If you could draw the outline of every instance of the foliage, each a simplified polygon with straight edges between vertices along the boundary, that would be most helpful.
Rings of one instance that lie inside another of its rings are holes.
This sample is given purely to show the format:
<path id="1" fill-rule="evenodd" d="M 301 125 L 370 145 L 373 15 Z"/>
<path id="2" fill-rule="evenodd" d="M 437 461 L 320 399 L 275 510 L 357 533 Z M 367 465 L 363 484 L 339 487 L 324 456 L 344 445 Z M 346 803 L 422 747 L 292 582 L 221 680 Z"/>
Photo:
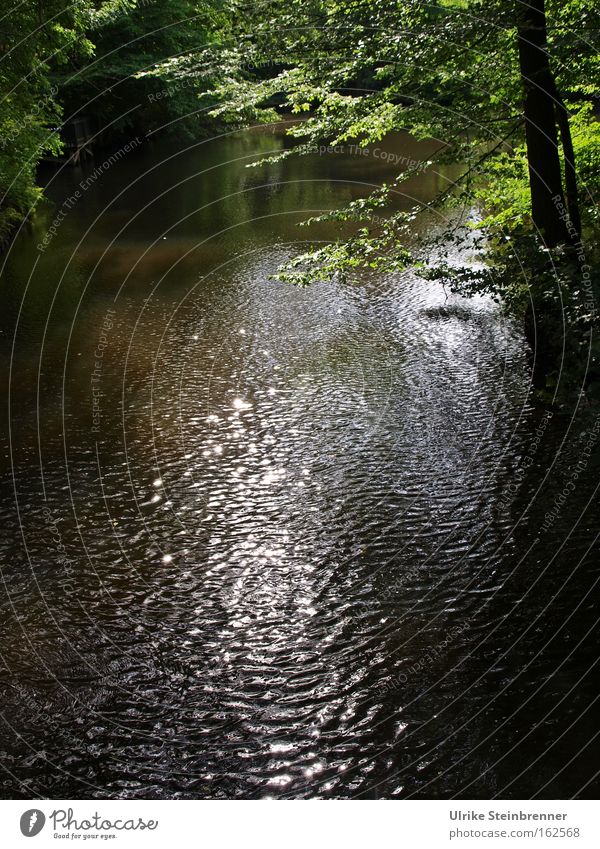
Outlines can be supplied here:
<path id="1" fill-rule="evenodd" d="M 126 135 L 146 134 L 159 129 L 181 133 L 185 131 L 197 133 L 208 121 L 199 99 L 210 86 L 203 74 L 171 73 L 171 63 L 185 69 L 186 57 L 205 47 L 208 41 L 218 43 L 218 33 L 223 24 L 218 2 L 198 2 L 194 0 L 113 0 L 94 13 L 88 25 L 95 45 L 94 60 L 55 77 L 67 115 L 82 112 L 93 115 L 101 144 Z"/>
<path id="2" fill-rule="evenodd" d="M 71 56 L 82 60 L 91 54 L 92 46 L 84 33 L 90 6 L 85 2 L 68 3 L 64 0 L 46 0 L 42 4 L 29 1 L 17 4 L 1 18 L 2 41 L 0 50 L 0 242 L 6 238 L 11 229 L 29 210 L 39 197 L 40 192 L 35 183 L 35 172 L 38 161 L 45 154 L 57 154 L 62 147 L 54 128 L 60 121 L 61 109 L 57 101 L 57 90 L 49 81 L 49 68 L 64 65 Z"/>
<path id="3" fill-rule="evenodd" d="M 221 75 L 215 93 L 222 101 L 214 113 L 233 122 L 260 113 L 260 106 L 283 96 L 286 108 L 306 118 L 289 131 L 299 144 L 268 160 L 311 153 L 318 144 L 336 145 L 350 141 L 367 147 L 395 129 L 408 128 L 414 136 L 444 139 L 446 145 L 438 161 L 468 162 L 464 177 L 455 188 L 461 202 L 469 200 L 487 210 L 482 226 L 488 231 L 509 229 L 515 234 L 532 227 L 522 112 L 522 93 L 516 33 L 520 4 L 495 0 L 435 3 L 341 0 L 331 3 L 276 0 L 237 15 L 236 45 L 227 52 L 227 72 Z M 589 99 L 598 95 L 590 81 L 597 78 L 600 12 L 592 0 L 548 1 L 546 5 L 549 23 L 549 47 L 558 88 L 572 109 L 572 124 L 579 179 L 593 194 L 597 180 L 598 127 L 592 116 Z M 363 209 L 367 230 L 347 248 L 327 250 L 327 268 L 331 274 L 355 267 L 355 258 L 365 257 L 369 266 L 374 260 L 370 246 L 398 255 L 390 239 L 381 240 L 380 224 L 369 226 L 374 209 L 385 209 L 390 193 L 380 192 Z M 312 262 L 306 254 L 294 279 L 306 284 L 313 274 L 322 279 L 324 251 L 319 247 Z M 194 57 L 206 67 L 218 68 L 222 53 L 209 49 Z M 249 68 L 270 63 L 274 72 L 267 77 L 247 74 Z M 357 218 L 357 205 L 329 215 L 342 220 Z M 586 223 L 595 222 L 596 213 L 590 193 L 584 210 Z M 295 261 L 283 274 L 298 270 Z"/>
<path id="4" fill-rule="evenodd" d="M 123 136 L 142 135 L 160 128 L 181 131 L 184 125 L 196 134 L 207 124 L 206 108 L 199 100 L 210 86 L 204 75 L 173 75 L 170 62 L 185 63 L 186 56 L 194 54 L 211 40 L 215 44 L 225 21 L 218 0 L 199 2 L 192 0 L 107 0 L 98 3 L 91 0 L 24 0 L 0 18 L 0 243 L 4 242 L 14 226 L 34 207 L 42 192 L 36 185 L 36 168 L 42 157 L 59 155 L 63 148 L 59 132 L 63 122 L 83 113 L 94 120 L 98 144 L 107 144 Z"/>

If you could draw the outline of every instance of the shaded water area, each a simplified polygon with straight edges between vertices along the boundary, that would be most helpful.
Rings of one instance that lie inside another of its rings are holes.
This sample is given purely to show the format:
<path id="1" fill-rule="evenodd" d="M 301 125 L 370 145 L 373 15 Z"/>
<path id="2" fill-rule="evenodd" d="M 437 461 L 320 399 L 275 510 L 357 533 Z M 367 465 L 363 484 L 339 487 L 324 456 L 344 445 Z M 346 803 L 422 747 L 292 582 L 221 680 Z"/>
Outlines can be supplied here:
<path id="1" fill-rule="evenodd" d="M 0 678 L 0 793 L 3 797 L 104 798 L 451 798 L 594 796 L 598 792 L 597 543 L 598 419 L 594 412 L 550 414 L 531 402 L 529 358 L 520 329 L 487 298 L 462 299 L 413 274 L 357 274 L 348 282 L 301 289 L 269 279 L 282 261 L 300 251 L 304 238 L 332 239 L 339 231 L 327 224 L 308 232 L 295 226 L 301 219 L 362 195 L 398 170 L 378 154 L 329 153 L 248 169 L 245 164 L 284 145 L 281 133 L 254 129 L 178 150 L 149 144 L 121 158 L 76 194 L 99 163 L 46 173 L 50 199 L 8 254 L 1 290 L 2 395 L 9 425 L 2 444 Z M 398 207 L 429 202 L 453 174 L 427 170 L 410 177 Z M 422 161 L 437 146 L 398 135 L 379 149 Z M 433 213 L 414 229 L 445 226 Z"/>

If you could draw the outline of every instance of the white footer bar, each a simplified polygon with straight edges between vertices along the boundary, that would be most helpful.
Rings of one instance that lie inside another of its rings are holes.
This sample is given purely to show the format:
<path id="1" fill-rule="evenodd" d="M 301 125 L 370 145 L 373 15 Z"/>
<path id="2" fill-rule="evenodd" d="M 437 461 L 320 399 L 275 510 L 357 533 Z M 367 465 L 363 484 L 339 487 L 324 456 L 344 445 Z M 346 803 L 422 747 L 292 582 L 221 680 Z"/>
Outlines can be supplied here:
<path id="1" fill-rule="evenodd" d="M 239 846 L 248 849 L 369 849 L 375 847 L 418 849 L 440 849 L 444 847 L 467 847 L 473 849 L 535 846 L 558 849 L 598 849 L 600 845 L 600 807 L 595 801 L 474 801 L 468 802 L 436 801 L 153 801 L 34 800 L 30 801 L 0 801 L 0 846 L 5 847 L 35 847 L 72 845 L 130 847 L 164 847 L 218 849 Z"/>

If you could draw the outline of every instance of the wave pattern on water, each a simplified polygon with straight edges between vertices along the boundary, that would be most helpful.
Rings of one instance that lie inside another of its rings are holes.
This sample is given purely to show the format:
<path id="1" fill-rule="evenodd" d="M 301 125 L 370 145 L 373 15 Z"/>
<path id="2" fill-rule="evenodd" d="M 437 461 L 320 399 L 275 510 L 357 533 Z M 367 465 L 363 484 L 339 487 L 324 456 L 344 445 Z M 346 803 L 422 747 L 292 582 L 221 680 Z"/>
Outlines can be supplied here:
<path id="1" fill-rule="evenodd" d="M 186 285 L 163 285 L 151 298 L 125 288 L 102 364 L 101 433 L 91 429 L 88 387 L 99 330 L 86 313 L 74 326 L 62 388 L 51 375 L 63 373 L 44 361 L 36 391 L 42 442 L 27 412 L 10 438 L 18 513 L 7 507 L 7 521 L 22 529 L 22 539 L 5 539 L 1 685 L 4 691 L 3 792 L 63 797 L 294 797 L 493 796 L 516 775 L 503 767 L 504 754 L 529 720 L 514 720 L 514 705 L 558 704 L 576 674 L 562 665 L 564 644 L 538 659 L 539 652 L 573 608 L 568 596 L 556 596 L 561 566 L 554 558 L 556 535 L 532 550 L 523 498 L 544 472 L 541 455 L 516 495 L 508 487 L 540 421 L 530 404 L 527 354 L 519 330 L 486 298 L 463 299 L 409 273 L 387 277 L 364 275 L 350 282 L 301 290 L 268 279 L 287 252 L 259 244 L 252 253 L 199 280 L 192 256 L 180 272 Z M 536 791 L 555 773 L 562 749 L 510 787 L 517 798 Z M 583 563 L 590 534 L 583 529 L 562 557 Z M 528 742 L 529 763 L 549 743 L 543 733 Z M 175 257 L 188 252 L 189 236 L 168 247 Z M 576 598 L 584 598 L 589 578 L 585 565 Z M 60 415 L 52 404 L 61 389 Z"/>

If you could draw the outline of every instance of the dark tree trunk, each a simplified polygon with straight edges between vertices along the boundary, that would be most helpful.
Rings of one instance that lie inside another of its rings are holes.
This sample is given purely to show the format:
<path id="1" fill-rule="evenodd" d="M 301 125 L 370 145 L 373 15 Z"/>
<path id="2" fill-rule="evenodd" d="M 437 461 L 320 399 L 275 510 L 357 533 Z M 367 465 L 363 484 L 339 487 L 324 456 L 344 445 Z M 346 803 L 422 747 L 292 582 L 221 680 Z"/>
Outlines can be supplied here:
<path id="1" fill-rule="evenodd" d="M 579 240 L 581 233 L 581 224 L 574 150 L 573 147 L 568 114 L 565 104 L 558 92 L 555 92 L 557 121 L 559 127 L 564 160 L 565 176 L 565 191 L 568 211 L 574 232 L 569 233 L 574 242 Z"/>
<path id="2" fill-rule="evenodd" d="M 533 221 L 547 246 L 552 247 L 569 238 L 566 224 L 561 218 L 560 205 L 564 203 L 557 133 L 554 93 L 556 89 L 546 50 L 546 21 L 544 0 L 530 0 L 520 6 L 518 25 L 518 42 L 520 69 L 524 88 L 524 111 Z"/>

